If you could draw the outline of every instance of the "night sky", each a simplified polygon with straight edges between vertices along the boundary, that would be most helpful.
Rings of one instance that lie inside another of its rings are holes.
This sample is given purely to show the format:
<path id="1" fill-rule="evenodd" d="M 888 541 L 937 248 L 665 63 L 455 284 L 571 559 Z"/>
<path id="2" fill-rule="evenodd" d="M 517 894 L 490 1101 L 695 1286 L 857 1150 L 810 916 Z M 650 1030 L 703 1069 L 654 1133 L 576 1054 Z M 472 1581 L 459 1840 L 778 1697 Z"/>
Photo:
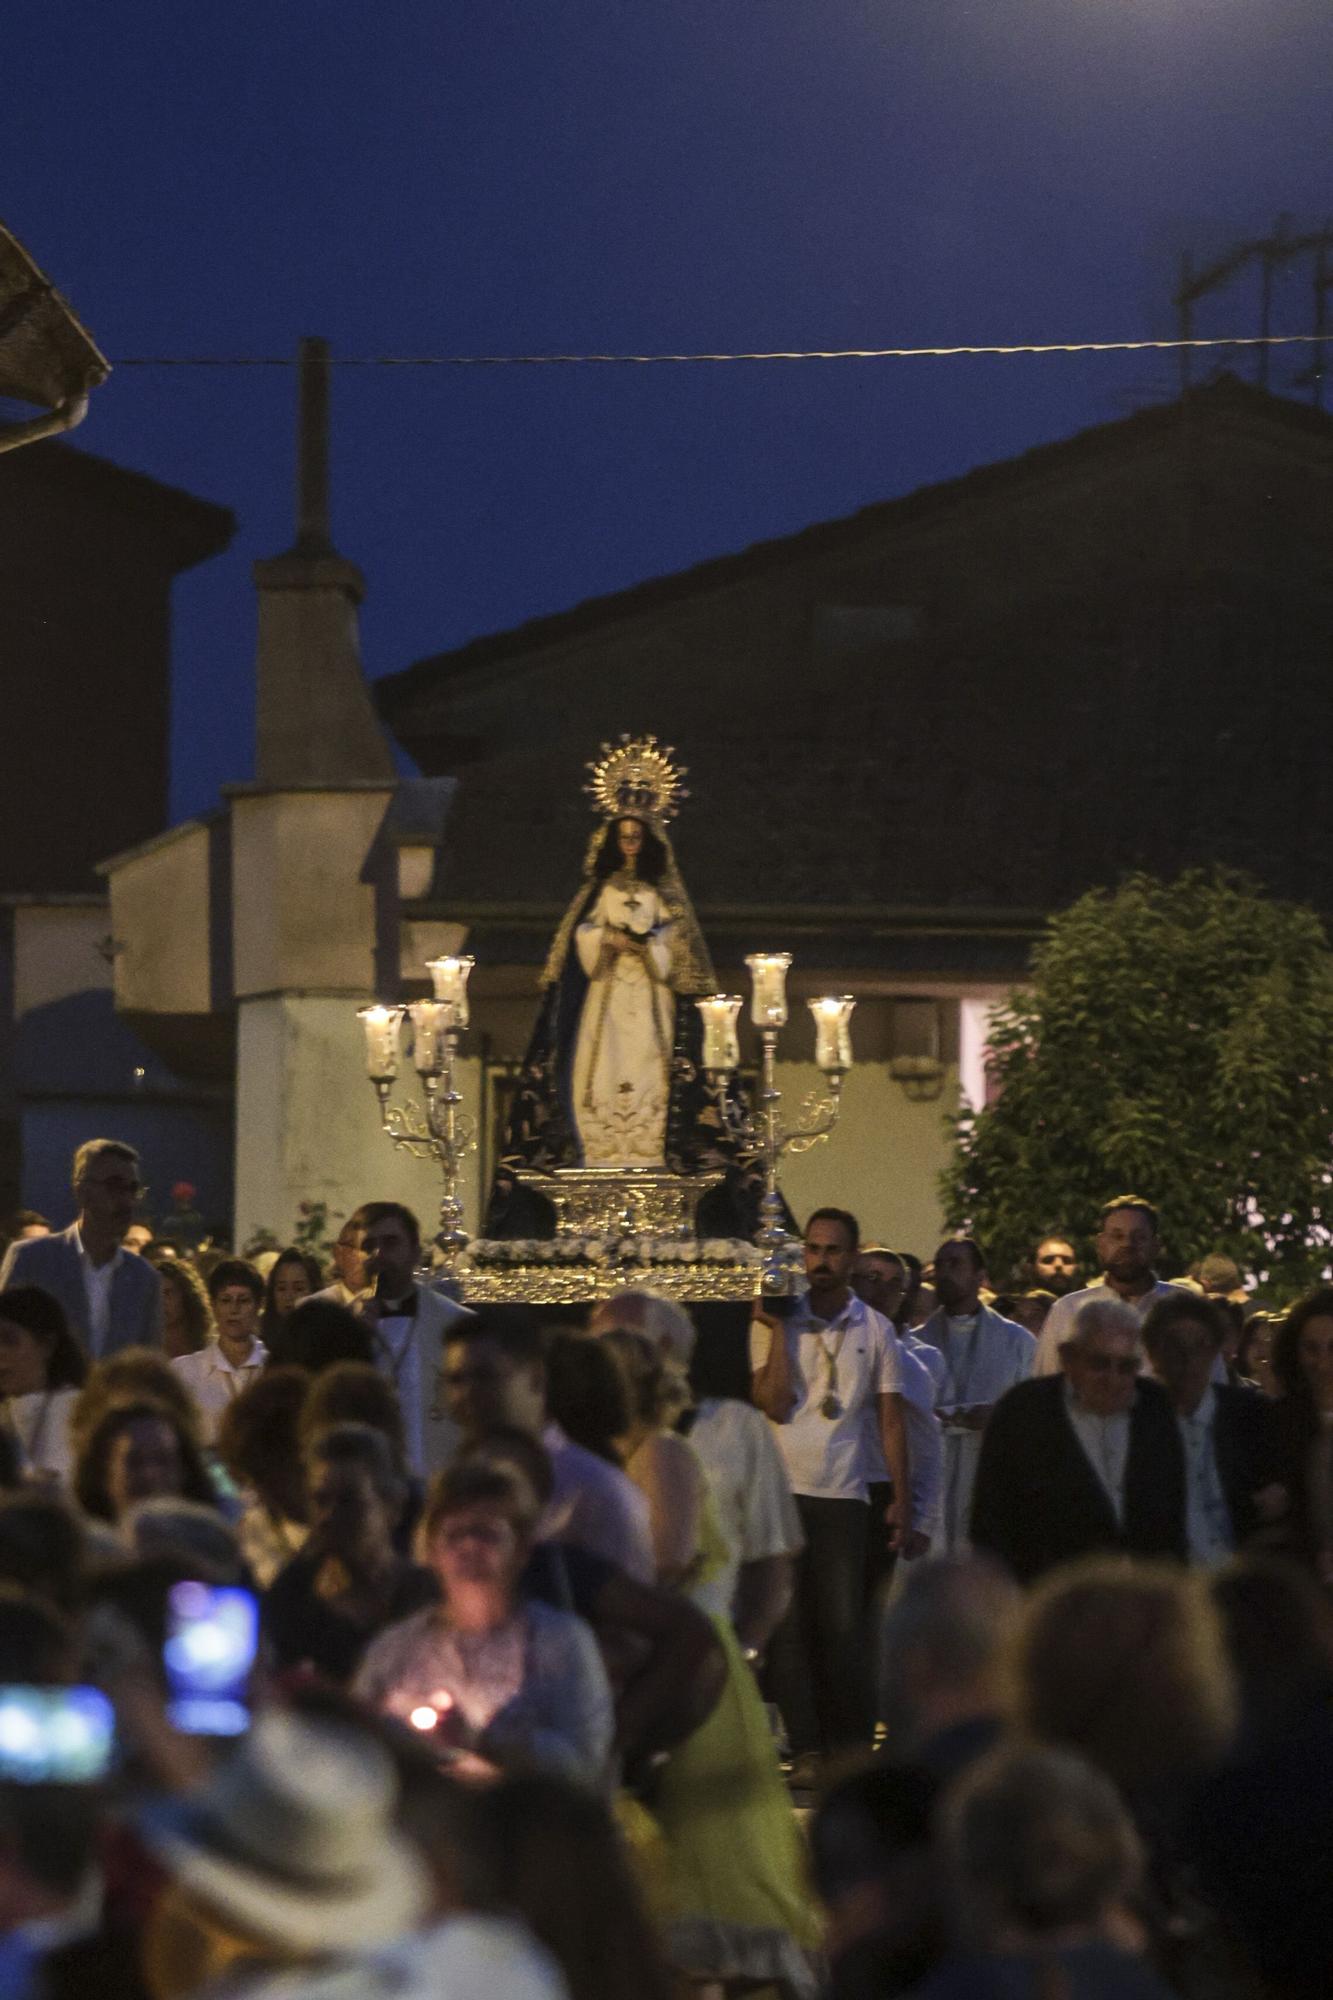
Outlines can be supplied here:
<path id="1" fill-rule="evenodd" d="M 0 215 L 65 292 L 109 355 L 285 354 L 309 331 L 344 355 L 849 346 L 1150 336 L 1173 332 L 1170 296 L 1181 250 L 1203 259 L 1287 213 L 1307 229 L 1333 213 L 1333 9 L 1328 0 L 471 0 L 225 0 L 222 6 L 9 0 L 3 33 Z M 334 388 L 334 535 L 368 575 L 362 637 L 372 675 L 492 630 L 949 476 L 1171 393 L 1175 361 L 1139 356 L 622 369 L 338 370 Z M 233 552 L 183 579 L 176 598 L 173 812 L 211 805 L 221 782 L 251 774 L 253 604 L 248 562 L 290 542 L 293 378 L 285 369 L 124 369 L 96 394 L 78 445 L 234 508 L 241 524 Z M 1199 332 L 1255 332 L 1257 288 L 1248 284 L 1205 312 Z M 1309 330 L 1309 276 L 1278 288 L 1277 327 Z"/>

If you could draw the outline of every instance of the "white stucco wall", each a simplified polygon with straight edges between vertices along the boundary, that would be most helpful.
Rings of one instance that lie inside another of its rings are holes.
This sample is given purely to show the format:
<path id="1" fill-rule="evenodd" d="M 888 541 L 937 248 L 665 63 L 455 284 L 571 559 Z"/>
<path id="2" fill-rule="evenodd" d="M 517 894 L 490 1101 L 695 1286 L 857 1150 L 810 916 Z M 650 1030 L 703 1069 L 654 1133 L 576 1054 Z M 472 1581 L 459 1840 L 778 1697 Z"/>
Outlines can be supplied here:
<path id="1" fill-rule="evenodd" d="M 923 1103 L 910 1101 L 883 1063 L 863 1062 L 853 1068 L 844 1084 L 842 1113 L 833 1134 L 803 1155 L 787 1155 L 782 1168 L 783 1191 L 800 1225 L 812 1208 L 828 1204 L 848 1208 L 858 1216 L 864 1239 L 883 1241 L 929 1259 L 940 1241 L 943 1219 L 935 1184 L 949 1152 L 943 1117 L 957 1103 L 957 1071 L 949 1068 L 941 1098 Z M 819 1086 L 819 1073 L 813 1065 L 778 1065 L 785 1117 L 797 1119 L 804 1096 Z"/>
<path id="2" fill-rule="evenodd" d="M 236 1193 L 236 1242 L 242 1243 L 261 1227 L 285 1240 L 292 1234 L 301 1200 L 323 1200 L 338 1218 L 370 1198 L 405 1201 L 418 1215 L 427 1238 L 437 1230 L 441 1179 L 434 1163 L 416 1161 L 392 1146 L 380 1129 L 376 1096 L 365 1074 L 363 1033 L 356 1016 L 356 1001 L 343 996 L 293 994 L 242 1001 L 238 1010 Z M 478 1211 L 476 1154 L 468 1158 L 464 1189 L 473 1229 Z M 460 1086 L 467 1105 L 475 1105 L 480 1085 L 478 1064 L 464 1062 Z"/>
<path id="3" fill-rule="evenodd" d="M 110 931 L 109 911 L 105 904 L 23 904 L 14 909 L 14 1015 L 17 1020 L 37 1008 L 89 990 L 105 990 L 112 985 L 112 967 L 97 947 Z"/>
<path id="4" fill-rule="evenodd" d="M 115 962 L 116 1006 L 124 1011 L 189 1015 L 208 1013 L 211 1007 L 209 830 L 204 823 L 193 820 L 118 860 L 107 872 L 112 932 L 120 947 Z"/>
<path id="5" fill-rule="evenodd" d="M 374 889 L 359 877 L 393 791 L 374 787 L 355 791 L 239 792 L 232 798 L 232 845 L 234 986 L 238 999 L 283 991 L 337 990 L 368 995 L 373 981 Z"/>

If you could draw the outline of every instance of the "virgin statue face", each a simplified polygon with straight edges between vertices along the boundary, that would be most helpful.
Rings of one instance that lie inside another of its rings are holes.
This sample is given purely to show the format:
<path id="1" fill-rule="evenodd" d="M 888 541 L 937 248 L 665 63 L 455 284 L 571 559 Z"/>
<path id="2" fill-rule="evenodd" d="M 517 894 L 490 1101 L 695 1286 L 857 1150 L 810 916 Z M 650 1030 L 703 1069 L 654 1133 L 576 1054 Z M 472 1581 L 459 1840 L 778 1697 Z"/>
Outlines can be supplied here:
<path id="1" fill-rule="evenodd" d="M 617 822 L 616 832 L 620 855 L 626 866 L 632 870 L 636 867 L 643 846 L 644 832 L 643 826 L 638 820 L 627 818 Z"/>

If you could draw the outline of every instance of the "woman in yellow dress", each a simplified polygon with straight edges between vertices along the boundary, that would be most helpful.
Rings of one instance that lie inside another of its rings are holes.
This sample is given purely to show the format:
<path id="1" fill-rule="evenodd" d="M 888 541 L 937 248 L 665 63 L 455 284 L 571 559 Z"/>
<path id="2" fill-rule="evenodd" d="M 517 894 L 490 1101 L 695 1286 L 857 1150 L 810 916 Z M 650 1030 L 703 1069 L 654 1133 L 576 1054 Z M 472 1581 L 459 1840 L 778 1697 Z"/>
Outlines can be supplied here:
<path id="1" fill-rule="evenodd" d="M 713 1514 L 702 1466 L 688 1442 L 669 1427 L 681 1399 L 666 1366 L 642 1334 L 614 1330 L 602 1336 L 624 1371 L 630 1394 L 632 1427 L 620 1443 L 626 1471 L 649 1499 L 659 1584 L 686 1592 L 710 1617 L 727 1654 L 728 1674 L 723 1694 L 709 1719 L 667 1759 L 651 1808 L 666 1838 L 668 1947 L 672 1962 L 686 1975 L 739 1989 L 767 1984 L 798 2000 L 819 1991 L 819 1926 L 800 1831 L 781 1774 L 764 1704 L 735 1634 L 720 1587 L 728 1554 Z"/>

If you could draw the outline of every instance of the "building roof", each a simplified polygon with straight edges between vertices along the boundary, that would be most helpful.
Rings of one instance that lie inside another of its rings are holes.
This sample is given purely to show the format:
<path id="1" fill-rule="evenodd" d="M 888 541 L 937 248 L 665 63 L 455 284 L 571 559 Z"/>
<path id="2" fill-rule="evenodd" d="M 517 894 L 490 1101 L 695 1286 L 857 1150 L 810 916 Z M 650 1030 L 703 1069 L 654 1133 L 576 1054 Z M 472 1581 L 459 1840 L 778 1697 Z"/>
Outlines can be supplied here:
<path id="1" fill-rule="evenodd" d="M 1019 969 L 1045 914 L 1138 867 L 1163 875 L 1214 862 L 1249 871 L 1274 892 L 1333 911 L 1324 855 L 1333 847 L 1333 798 L 1321 773 L 1333 628 L 1333 550 L 1326 527 L 1333 474 L 1333 418 L 1225 378 L 1191 395 L 944 483 L 424 660 L 379 688 L 381 706 L 424 768 L 459 773 L 431 912 L 477 925 L 488 957 L 538 963 L 556 911 L 573 891 L 590 826 L 582 770 L 603 736 L 651 730 L 680 747 L 692 793 L 675 830 L 682 871 L 721 962 L 790 938 L 814 964 L 1002 974 Z"/>
<path id="2" fill-rule="evenodd" d="M 0 225 L 0 394 L 51 409 L 103 382 L 110 371 L 106 361 L 65 300 L 9 231 Z"/>
<path id="3" fill-rule="evenodd" d="M 120 533 L 129 535 L 157 558 L 153 566 L 175 574 L 223 551 L 231 541 L 238 524 L 232 510 L 58 440 L 46 440 L 0 457 L 0 505 L 21 504 L 26 520 L 88 514 Z"/>
<path id="4" fill-rule="evenodd" d="M 1063 475 L 1109 450 L 1124 452 L 1157 446 L 1178 430 L 1184 410 L 1193 410 L 1212 422 L 1247 419 L 1326 443 L 1333 439 L 1333 417 L 1313 406 L 1272 395 L 1227 373 L 1193 391 L 1187 399 L 1148 407 L 947 480 L 918 487 L 905 495 L 866 505 L 855 512 L 657 577 L 433 654 L 373 683 L 380 712 L 395 730 L 407 725 L 412 708 L 474 671 L 593 633 L 621 622 L 839 550 L 969 502 L 992 500 L 1028 480 Z"/>

